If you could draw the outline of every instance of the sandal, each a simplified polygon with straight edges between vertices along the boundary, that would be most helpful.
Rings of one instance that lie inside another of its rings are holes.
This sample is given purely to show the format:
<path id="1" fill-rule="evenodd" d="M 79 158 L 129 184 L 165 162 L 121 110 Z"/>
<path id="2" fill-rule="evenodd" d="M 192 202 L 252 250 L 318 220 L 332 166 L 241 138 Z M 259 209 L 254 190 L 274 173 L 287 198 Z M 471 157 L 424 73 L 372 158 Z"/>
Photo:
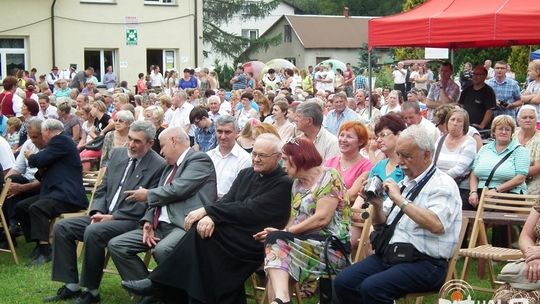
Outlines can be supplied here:
<path id="1" fill-rule="evenodd" d="M 272 303 L 281 304 L 290 304 L 291 302 L 292 301 L 284 302 L 280 299 L 279 298 L 275 298 L 272 302 Z"/>

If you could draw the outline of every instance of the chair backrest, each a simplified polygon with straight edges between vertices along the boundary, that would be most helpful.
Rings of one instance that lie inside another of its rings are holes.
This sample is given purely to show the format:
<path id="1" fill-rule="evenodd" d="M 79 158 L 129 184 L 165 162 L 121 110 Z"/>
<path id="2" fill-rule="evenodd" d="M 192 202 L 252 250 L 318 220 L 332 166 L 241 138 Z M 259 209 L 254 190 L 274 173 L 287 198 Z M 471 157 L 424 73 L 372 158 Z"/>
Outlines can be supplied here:
<path id="1" fill-rule="evenodd" d="M 452 257 L 449 261 L 447 274 L 445 279 L 445 283 L 457 277 L 456 265 L 457 261 L 459 258 L 459 254 L 461 246 L 465 237 L 466 232 L 468 225 L 468 219 L 462 217 L 462 221 L 460 233 L 458 238 L 458 242 L 454 251 Z"/>
<path id="2" fill-rule="evenodd" d="M 540 200 L 540 195 L 511 194 L 509 193 L 488 193 L 488 189 L 484 187 L 476 213 L 475 220 L 469 244 L 469 248 L 475 248 L 479 237 L 481 238 L 482 245 L 487 243 L 487 235 L 484 220 L 489 211 L 491 217 L 501 218 L 504 222 L 504 218 L 509 218 L 512 216 L 522 216 L 526 217 L 530 212 L 533 206 L 537 204 Z"/>
<path id="3" fill-rule="evenodd" d="M 87 177 L 83 177 L 83 183 L 85 183 L 85 178 L 87 178 L 86 181 L 88 185 L 92 185 L 91 194 L 91 196 L 89 202 L 88 211 L 92 210 L 91 209 L 95 193 L 97 189 L 101 183 L 106 172 L 106 167 L 102 167 L 99 171 L 88 172 L 87 174 L 91 174 L 91 175 Z M 85 184 L 85 188 L 87 187 Z"/>
<path id="4" fill-rule="evenodd" d="M 352 213 L 364 214 L 368 216 L 364 221 L 352 221 L 351 225 L 362 229 L 359 239 L 358 244 L 357 250 L 352 262 L 355 263 L 367 257 L 371 251 L 370 248 L 369 236 L 372 225 L 372 207 L 370 204 L 369 207 L 365 209 L 355 208 L 351 208 Z"/>
<path id="5" fill-rule="evenodd" d="M 4 203 L 7 196 L 7 194 L 11 184 L 11 179 L 9 178 L 8 177 L 5 181 L 2 191 L 0 195 L 0 208 L 2 207 Z"/>

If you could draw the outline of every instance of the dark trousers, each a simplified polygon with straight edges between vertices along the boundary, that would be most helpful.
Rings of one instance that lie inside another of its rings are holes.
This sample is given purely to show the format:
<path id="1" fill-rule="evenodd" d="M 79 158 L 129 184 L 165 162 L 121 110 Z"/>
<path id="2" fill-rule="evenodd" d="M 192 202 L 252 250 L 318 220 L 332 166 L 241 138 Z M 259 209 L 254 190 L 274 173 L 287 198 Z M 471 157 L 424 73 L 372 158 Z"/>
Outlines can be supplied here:
<path id="1" fill-rule="evenodd" d="M 32 241 L 49 241 L 49 221 L 57 217 L 62 213 L 75 212 L 82 210 L 81 206 L 69 203 L 61 202 L 51 199 L 40 199 L 36 196 L 32 196 L 17 203 L 15 210 L 16 217 L 20 223 L 27 242 Z"/>
<path id="2" fill-rule="evenodd" d="M 410 263 L 403 263 L 392 265 L 384 264 L 381 258 L 375 255 L 371 255 L 365 259 L 345 269 L 339 273 L 334 282 L 334 289 L 337 297 L 342 304 L 362 303 L 363 304 L 392 304 L 395 299 L 398 299 L 409 293 L 435 291 L 439 290 L 443 283 L 446 275 L 448 265 L 446 261 L 436 260 L 422 260 Z"/>
<path id="3" fill-rule="evenodd" d="M 22 200 L 39 194 L 39 190 L 37 191 L 29 191 L 18 194 L 5 200 L 2 210 L 6 219 L 10 225 L 17 222 L 15 215 L 15 208 L 17 203 Z M 12 179 L 12 183 L 25 184 L 29 183 L 28 179 L 18 173 L 17 175 L 12 175 L 8 177 Z"/>
<path id="4" fill-rule="evenodd" d="M 401 84 L 394 84 L 394 90 L 397 90 L 402 92 L 402 96 L 405 101 L 406 99 L 406 88 L 405 83 Z"/>
<path id="5" fill-rule="evenodd" d="M 54 234 L 52 268 L 52 280 L 68 283 L 78 283 L 79 279 L 77 267 L 76 241 L 84 241 L 84 258 L 82 262 L 81 275 L 80 282 L 82 286 L 91 289 L 98 289 L 102 278 L 105 253 L 105 249 L 110 239 L 121 234 L 137 228 L 139 222 L 130 220 L 118 220 L 106 221 L 90 224 L 91 220 L 88 216 L 64 219 L 56 223 L 54 227 Z"/>

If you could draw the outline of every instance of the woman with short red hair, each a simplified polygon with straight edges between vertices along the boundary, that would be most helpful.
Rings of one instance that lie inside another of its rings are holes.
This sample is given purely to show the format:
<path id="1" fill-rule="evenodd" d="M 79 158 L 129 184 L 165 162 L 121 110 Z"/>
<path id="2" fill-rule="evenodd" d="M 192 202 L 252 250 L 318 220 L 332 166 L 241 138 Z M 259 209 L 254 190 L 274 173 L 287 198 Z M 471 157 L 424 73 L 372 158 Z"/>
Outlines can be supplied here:
<path id="1" fill-rule="evenodd" d="M 284 230 L 278 230 L 272 227 L 266 228 L 254 236 L 257 240 L 265 241 L 266 254 L 264 267 L 268 278 L 267 290 L 272 304 L 290 303 L 289 278 L 301 283 L 319 277 L 325 272 L 326 264 L 322 257 L 326 238 L 331 235 L 336 236 L 349 251 L 350 206 L 345 187 L 339 172 L 332 168 L 326 168 L 322 166 L 322 158 L 311 141 L 305 138 L 295 138 L 286 143 L 282 149 L 284 165 L 288 175 L 293 178 L 291 219 Z M 346 256 L 349 252 L 342 252 L 329 247 L 328 257 L 331 268 L 338 271 L 346 267 Z"/>

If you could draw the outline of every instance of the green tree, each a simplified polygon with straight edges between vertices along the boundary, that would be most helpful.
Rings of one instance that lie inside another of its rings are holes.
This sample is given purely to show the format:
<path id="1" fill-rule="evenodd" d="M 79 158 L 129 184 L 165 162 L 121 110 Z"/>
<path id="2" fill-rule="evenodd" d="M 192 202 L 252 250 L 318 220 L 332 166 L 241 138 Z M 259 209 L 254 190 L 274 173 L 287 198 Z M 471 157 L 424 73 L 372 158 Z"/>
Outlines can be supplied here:
<path id="1" fill-rule="evenodd" d="M 348 7 L 350 16 L 384 16 L 399 13 L 403 0 L 387 0 L 383 1 L 377 0 L 365 0 L 361 1 L 355 0 L 289 0 L 288 2 L 300 8 L 304 14 L 341 15 L 343 12 L 343 8 Z"/>
<path id="2" fill-rule="evenodd" d="M 469 62 L 474 66 L 478 64 L 483 64 L 485 60 L 489 59 L 494 62 L 500 60 L 507 60 L 510 55 L 511 51 L 511 47 L 505 47 L 501 48 L 487 48 L 469 49 L 471 48 L 455 49 L 454 52 L 454 69 L 456 72 L 461 71 L 464 63 Z"/>
<path id="3" fill-rule="evenodd" d="M 226 63 L 222 65 L 219 60 L 215 60 L 214 65 L 214 70 L 217 74 L 218 75 L 219 87 L 222 88 L 229 90 L 231 89 L 230 78 L 231 80 L 233 76 L 235 71 L 234 67 L 232 67 L 227 64 Z"/>
<path id="4" fill-rule="evenodd" d="M 257 19 L 262 18 L 268 15 L 272 9 L 276 8 L 280 1 L 276 0 L 266 1 L 232 0 L 205 0 L 203 3 L 203 33 L 204 41 L 210 45 L 211 50 L 223 56 L 231 58 L 237 58 L 248 46 L 253 49 L 267 48 L 273 45 L 281 43 L 281 35 L 267 38 L 262 38 L 251 40 L 223 30 L 220 26 L 226 23 L 235 16 L 241 15 L 243 20 Z M 210 50 L 204 50 L 205 57 Z"/>
<path id="5" fill-rule="evenodd" d="M 508 62 L 511 66 L 512 71 L 516 74 L 516 79 L 520 84 L 526 81 L 527 75 L 527 71 L 530 53 L 530 51 L 538 49 L 538 44 L 533 46 L 515 46 L 511 47 L 511 52 L 508 58 Z"/>

